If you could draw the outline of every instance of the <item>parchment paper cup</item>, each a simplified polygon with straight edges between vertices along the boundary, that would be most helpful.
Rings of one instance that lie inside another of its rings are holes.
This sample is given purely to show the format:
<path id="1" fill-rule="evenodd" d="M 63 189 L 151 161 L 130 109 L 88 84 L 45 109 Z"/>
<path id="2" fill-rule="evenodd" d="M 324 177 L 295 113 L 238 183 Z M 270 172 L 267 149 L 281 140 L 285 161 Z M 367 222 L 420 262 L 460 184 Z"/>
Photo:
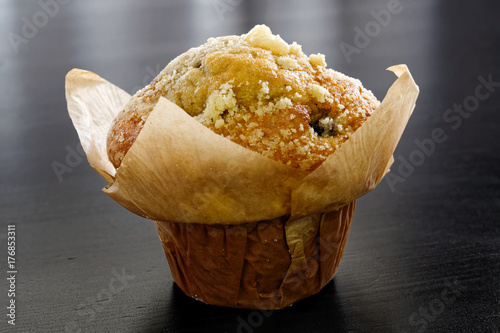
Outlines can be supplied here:
<path id="1" fill-rule="evenodd" d="M 356 199 L 374 189 L 388 171 L 393 161 L 392 155 L 415 105 L 418 89 L 405 65 L 389 67 L 398 77 L 377 110 L 338 150 L 313 171 L 295 169 L 256 153 L 212 132 L 165 98 L 160 98 L 136 140 L 116 171 L 108 159 L 106 151 L 106 136 L 116 115 L 130 99 L 130 95 L 93 73 L 77 69 L 70 71 L 66 78 L 66 94 L 69 112 L 91 166 L 110 183 L 102 190 L 131 212 L 155 221 L 175 281 L 189 295 L 211 304 L 255 308 L 281 308 L 318 291 L 332 278 L 341 256 L 349 228 Z M 322 250 L 322 246 L 332 250 L 327 260 Z"/>

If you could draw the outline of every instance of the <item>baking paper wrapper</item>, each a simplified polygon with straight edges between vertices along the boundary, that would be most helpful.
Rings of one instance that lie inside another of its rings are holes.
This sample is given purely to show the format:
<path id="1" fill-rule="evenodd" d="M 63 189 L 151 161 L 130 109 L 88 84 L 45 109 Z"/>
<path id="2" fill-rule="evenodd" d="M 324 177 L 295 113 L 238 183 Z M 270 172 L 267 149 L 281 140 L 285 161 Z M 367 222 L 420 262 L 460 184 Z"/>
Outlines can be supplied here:
<path id="1" fill-rule="evenodd" d="M 318 292 L 332 279 L 341 259 L 348 235 L 355 206 L 355 201 L 334 212 L 310 215 L 291 221 L 285 216 L 261 222 L 227 226 L 221 225 L 167 222 L 155 222 L 175 282 L 189 296 L 209 304 L 229 307 L 263 309 L 281 309 Z"/>
<path id="2" fill-rule="evenodd" d="M 130 95 L 93 73 L 77 69 L 70 71 L 66 78 L 66 94 L 69 112 L 91 166 L 110 183 L 103 191 L 133 213 L 154 220 L 175 281 L 186 294 L 209 304 L 243 308 L 274 309 L 282 308 L 319 291 L 334 275 L 343 252 L 357 198 L 371 191 L 388 171 L 393 161 L 392 155 L 415 105 L 418 90 L 405 64 L 389 68 L 398 76 L 378 109 L 341 147 L 313 172 L 295 169 L 256 153 L 216 134 L 202 125 L 173 103 L 161 97 L 149 116 L 143 128 L 116 171 L 106 156 L 106 136 L 116 115 L 130 99 Z"/>
<path id="3" fill-rule="evenodd" d="M 118 170 L 114 169 L 106 155 L 106 135 L 116 115 L 131 97 L 115 86 L 93 73 L 76 69 L 69 72 L 66 78 L 66 92 L 69 112 L 91 165 L 110 183 L 103 191 L 130 211 L 156 221 L 234 225 L 278 218 L 285 215 L 291 216 L 291 220 L 312 214 L 334 211 L 372 190 L 387 172 L 393 161 L 392 154 L 413 110 L 419 90 L 405 64 L 388 68 L 399 77 L 391 87 L 380 106 L 364 124 L 332 155 L 315 170 L 310 172 L 292 168 L 254 152 L 216 134 L 198 122 L 173 103 L 162 97 L 149 116 L 137 139 L 124 158 Z"/>

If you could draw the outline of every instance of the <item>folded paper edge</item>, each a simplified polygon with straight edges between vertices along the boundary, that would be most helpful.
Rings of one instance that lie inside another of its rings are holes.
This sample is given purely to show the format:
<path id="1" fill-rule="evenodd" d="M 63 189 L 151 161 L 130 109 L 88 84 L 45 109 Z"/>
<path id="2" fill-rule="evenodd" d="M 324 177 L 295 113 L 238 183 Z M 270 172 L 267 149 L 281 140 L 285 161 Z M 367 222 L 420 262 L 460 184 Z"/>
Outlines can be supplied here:
<path id="1" fill-rule="evenodd" d="M 89 107 L 88 101 L 81 101 L 79 93 L 84 89 L 92 88 L 93 93 L 99 87 L 110 94 L 103 95 L 102 98 L 114 98 L 117 105 L 120 104 L 124 105 L 131 97 L 128 93 L 104 79 L 98 75 L 90 71 L 75 68 L 68 72 L 65 78 L 65 92 L 67 103 L 68 112 L 79 137 L 82 147 L 85 152 L 90 165 L 104 178 L 109 182 L 113 182 L 116 171 L 114 167 L 108 159 L 106 151 L 106 142 L 96 142 L 92 134 L 94 133 L 92 121 L 92 115 L 85 109 Z M 114 114 L 113 119 L 109 116 L 111 122 L 120 110 L 113 110 Z"/>
<path id="2" fill-rule="evenodd" d="M 385 163 L 382 174 L 378 176 L 374 181 L 370 181 L 369 187 L 362 193 L 358 193 L 340 202 L 331 202 L 331 204 L 320 208 L 304 209 L 307 206 L 313 203 L 307 202 L 307 196 L 302 198 L 306 200 L 299 200 L 300 193 L 311 179 L 319 175 L 323 174 L 333 160 L 339 158 L 340 152 L 349 148 L 353 141 L 347 140 L 335 153 L 331 155 L 316 169 L 303 178 L 299 184 L 292 191 L 292 210 L 291 214 L 294 219 L 311 214 L 328 211 L 333 211 L 362 196 L 374 189 L 387 173 L 394 160 L 392 153 Z M 415 98 L 410 108 L 404 123 L 402 134 L 410 117 L 413 112 L 419 91 L 408 68 L 404 63 L 386 68 L 391 71 L 398 77 L 388 90 L 386 95 L 379 108 L 372 113 L 372 117 L 385 103 L 391 96 L 391 92 L 406 82 L 408 90 L 414 90 Z M 352 134 L 350 139 L 354 136 L 359 136 L 359 131 L 369 123 L 370 117 L 367 122 L 360 127 L 357 131 Z M 398 141 L 402 137 L 399 136 Z"/>
<path id="3" fill-rule="evenodd" d="M 287 179 L 287 183 L 295 183 L 307 175 L 307 171 L 296 169 L 264 156 L 235 143 L 230 140 L 215 133 L 194 119 L 174 103 L 165 98 L 161 97 L 146 121 L 144 126 L 129 151 L 125 156 L 120 167 L 117 171 L 114 181 L 102 190 L 116 201 L 129 210 L 140 216 L 159 221 L 171 221 L 189 223 L 224 224 L 239 224 L 257 221 L 239 218 L 231 220 L 228 216 L 218 219 L 208 216 L 204 219 L 193 220 L 188 218 L 187 212 L 181 213 L 177 219 L 166 213 L 163 207 L 156 205 L 156 209 L 150 209 L 136 202 L 129 194 L 135 194 L 141 191 L 142 185 L 137 187 L 127 185 L 130 181 L 130 177 L 141 177 L 142 172 L 133 172 L 134 166 L 138 165 L 137 161 L 143 161 L 141 157 L 142 146 L 148 145 L 148 137 L 156 133 L 152 121 L 157 127 L 160 120 L 165 122 L 161 132 L 165 132 L 174 122 L 169 117 L 177 119 L 177 126 L 170 128 L 175 132 L 185 127 L 184 122 L 199 129 L 194 133 L 201 133 L 214 139 L 210 142 L 223 142 L 233 154 L 244 156 L 244 160 L 261 160 L 258 164 L 267 166 L 268 174 L 281 175 L 280 179 Z M 279 208 L 275 213 L 262 214 L 258 220 L 267 220 L 290 213 Z M 280 196 L 291 198 L 290 194 L 284 196 L 286 192 L 291 193 L 292 185 Z M 163 117 L 159 117 L 160 112 L 167 112 Z M 160 156 L 155 156 L 155 159 L 161 160 Z M 288 203 L 284 202 L 283 206 L 289 205 L 289 198 Z M 153 197 L 149 192 L 148 197 Z"/>
<path id="4" fill-rule="evenodd" d="M 92 72 L 78 69 L 74 69 L 66 75 L 66 95 L 68 102 L 68 109 L 74 125 L 77 131 L 89 161 L 90 165 L 110 183 L 110 184 L 102 190 L 113 198 L 119 188 L 116 182 L 116 174 L 118 171 L 113 167 L 106 154 L 105 156 L 99 155 L 91 144 L 97 145 L 106 143 L 97 143 L 93 140 L 89 140 L 84 136 L 91 132 L 91 126 L 88 114 L 83 113 L 81 109 L 79 116 L 84 116 L 88 121 L 87 133 L 78 129 L 81 124 L 76 121 L 74 116 L 75 110 L 70 107 L 71 102 L 74 102 L 73 90 L 77 81 L 86 81 L 87 89 L 89 85 L 97 86 L 102 85 L 104 89 L 110 89 L 123 99 L 129 99 L 130 95 L 111 83 Z M 411 82 L 418 92 L 418 86 L 416 86 L 406 65 L 398 65 L 387 68 L 392 71 L 399 77 L 393 84 L 391 88 L 405 75 L 409 76 Z M 294 193 L 307 178 L 316 173 L 319 168 L 311 172 L 304 172 L 298 179 L 297 183 L 292 187 L 290 198 L 291 214 L 294 215 L 294 203 L 293 199 Z M 149 217 L 144 211 L 134 203 L 129 208 L 131 199 L 128 204 L 119 203 L 136 214 L 145 217 Z M 378 178 L 375 185 L 379 182 L 388 171 L 390 166 L 394 160 L 392 156 L 387 162 L 382 176 Z M 313 210 L 301 212 L 300 216 L 318 212 Z M 325 162 L 335 157 L 333 153 Z M 200 221 L 188 221 L 195 223 L 205 223 Z M 292 169 L 290 166 L 283 165 L 285 168 Z M 236 221 L 230 224 L 241 224 Z M 358 197 L 353 197 L 350 201 L 354 200 Z M 116 115 L 121 109 L 115 111 Z M 76 86 L 76 90 L 82 88 Z M 347 141 L 340 149 L 350 141 Z M 228 139 L 232 144 L 237 145 Z M 94 157 L 98 155 L 100 159 Z M 261 157 L 272 160 L 263 156 Z M 244 223 L 249 221 L 241 221 Z M 213 135 L 218 135 L 214 132 Z M 333 208 L 327 210 L 334 210 Z"/>

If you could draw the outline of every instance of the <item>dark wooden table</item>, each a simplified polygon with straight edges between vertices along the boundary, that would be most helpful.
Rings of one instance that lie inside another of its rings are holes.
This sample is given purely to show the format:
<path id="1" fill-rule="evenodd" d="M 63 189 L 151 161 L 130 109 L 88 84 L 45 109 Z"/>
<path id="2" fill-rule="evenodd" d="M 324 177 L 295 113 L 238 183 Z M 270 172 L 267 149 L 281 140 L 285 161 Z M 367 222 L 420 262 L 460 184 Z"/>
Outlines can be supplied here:
<path id="1" fill-rule="evenodd" d="M 248 0 L 162 1 L 2 0 L 0 10 L 0 148 L 0 244 L 1 279 L 0 286 L 0 331 L 37 332 L 433 332 L 499 332 L 500 320 L 500 153 L 500 6 L 495 1 L 434 1 L 430 0 L 372 1 L 252 1 Z M 286 40 L 301 43 L 306 53 L 324 52 L 329 66 L 359 79 L 381 99 L 395 77 L 384 69 L 397 63 L 407 63 L 421 91 L 417 106 L 395 153 L 396 160 L 389 177 L 377 189 L 359 200 L 345 255 L 333 282 L 316 295 L 281 311 L 266 312 L 228 309 L 209 306 L 188 298 L 174 285 L 153 223 L 129 213 L 99 190 L 107 184 L 79 154 L 78 139 L 67 112 L 64 94 L 64 75 L 75 67 L 94 71 L 131 93 L 150 81 L 173 57 L 213 36 L 245 33 L 256 23 L 265 23 Z M 7 225 L 16 225 L 15 298 L 8 296 Z M 15 326 L 7 324 L 10 299 L 16 299 Z M 433 140 L 435 129 L 441 129 L 446 140 Z"/>

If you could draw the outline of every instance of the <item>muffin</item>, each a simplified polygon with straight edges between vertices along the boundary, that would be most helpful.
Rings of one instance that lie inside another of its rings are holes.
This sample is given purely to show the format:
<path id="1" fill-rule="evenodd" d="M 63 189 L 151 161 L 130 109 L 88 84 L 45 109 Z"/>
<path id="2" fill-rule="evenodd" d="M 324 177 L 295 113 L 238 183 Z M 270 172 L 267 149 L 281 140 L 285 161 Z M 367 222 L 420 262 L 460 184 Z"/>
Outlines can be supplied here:
<path id="1" fill-rule="evenodd" d="M 103 191 L 130 211 L 154 221 L 175 282 L 189 296 L 209 304 L 232 307 L 264 309 L 283 308 L 317 292 L 333 278 L 344 250 L 357 198 L 371 191 L 388 171 L 393 160 L 392 154 L 413 109 L 418 90 L 406 67 L 402 65 L 391 68 L 399 78 L 390 89 L 382 104 L 358 81 L 327 68 L 323 54 L 306 56 L 297 43 L 288 44 L 264 26 L 257 26 L 246 35 L 210 38 L 206 44 L 189 50 L 175 59 L 147 86 L 132 97 L 93 73 L 74 69 L 67 75 L 66 90 L 69 111 L 91 165 L 111 183 Z"/>

